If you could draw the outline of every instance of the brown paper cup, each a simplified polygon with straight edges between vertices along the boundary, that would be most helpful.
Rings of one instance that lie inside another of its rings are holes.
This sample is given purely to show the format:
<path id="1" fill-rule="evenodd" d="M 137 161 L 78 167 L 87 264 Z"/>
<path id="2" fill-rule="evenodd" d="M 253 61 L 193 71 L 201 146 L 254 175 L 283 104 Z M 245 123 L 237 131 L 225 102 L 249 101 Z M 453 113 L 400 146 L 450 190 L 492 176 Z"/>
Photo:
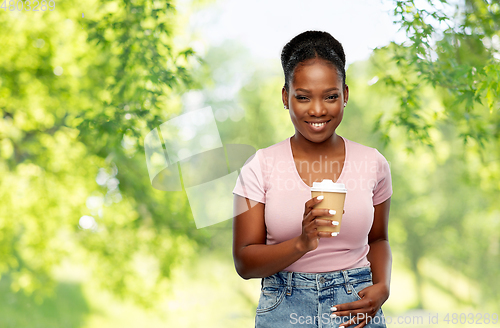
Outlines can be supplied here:
<path id="1" fill-rule="evenodd" d="M 337 212 L 332 216 L 321 216 L 316 218 L 332 220 L 339 222 L 339 225 L 321 226 L 316 229 L 319 231 L 323 231 L 339 233 L 341 228 L 345 199 L 347 190 L 345 189 L 345 185 L 341 183 L 333 183 L 332 180 L 325 179 L 320 183 L 313 183 L 313 187 L 311 189 L 312 198 L 323 195 L 324 199 L 319 203 L 314 206 L 314 208 L 323 209 L 332 209 Z"/>

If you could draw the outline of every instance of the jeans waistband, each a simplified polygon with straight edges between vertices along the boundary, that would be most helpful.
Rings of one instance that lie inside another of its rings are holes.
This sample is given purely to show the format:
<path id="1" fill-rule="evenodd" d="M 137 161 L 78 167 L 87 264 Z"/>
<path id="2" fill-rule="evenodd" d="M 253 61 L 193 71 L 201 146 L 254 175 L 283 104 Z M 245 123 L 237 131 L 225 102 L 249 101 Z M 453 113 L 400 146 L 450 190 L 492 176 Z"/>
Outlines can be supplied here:
<path id="1" fill-rule="evenodd" d="M 371 269 L 368 265 L 364 267 L 321 273 L 309 273 L 295 272 L 281 271 L 268 277 L 263 278 L 261 282 L 262 287 L 271 286 L 286 286 L 289 288 L 308 288 L 321 289 L 328 288 L 340 285 L 354 284 L 367 281 L 371 281 L 372 277 Z"/>

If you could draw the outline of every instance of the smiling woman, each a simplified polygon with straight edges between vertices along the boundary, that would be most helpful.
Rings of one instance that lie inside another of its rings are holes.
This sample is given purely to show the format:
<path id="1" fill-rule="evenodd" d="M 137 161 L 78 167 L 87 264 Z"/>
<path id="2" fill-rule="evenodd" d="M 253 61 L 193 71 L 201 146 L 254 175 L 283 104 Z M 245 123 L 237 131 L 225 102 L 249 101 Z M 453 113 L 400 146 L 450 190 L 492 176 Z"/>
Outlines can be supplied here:
<path id="1" fill-rule="evenodd" d="M 293 38 L 283 49 L 281 57 L 285 78 L 282 94 L 283 106 L 288 110 L 295 129 L 294 135 L 274 145 L 260 150 L 245 163 L 234 189 L 233 256 L 237 272 L 244 278 L 262 278 L 262 289 L 256 316 L 256 327 L 293 327 L 302 323 L 312 327 L 344 327 L 355 324 L 359 327 L 385 327 L 381 306 L 389 296 L 391 257 L 387 231 L 390 201 L 392 193 L 391 178 L 388 162 L 377 150 L 336 135 L 336 130 L 341 122 L 349 96 L 349 89 L 345 82 L 345 55 L 341 44 L 327 32 L 307 31 Z M 342 223 L 338 234 L 324 231 L 318 227 L 339 225 L 334 210 L 315 208 L 324 199 L 320 197 L 311 198 L 311 185 L 324 179 L 329 179 L 347 187 Z M 296 318 L 312 318 L 303 322 Z M 350 167 L 363 168 L 353 171 Z M 331 221 L 321 217 L 333 217 Z"/>
<path id="2" fill-rule="evenodd" d="M 335 130 L 341 122 L 343 115 L 343 110 L 346 105 L 348 97 L 348 88 L 339 77 L 337 69 L 326 60 L 313 58 L 300 63 L 295 70 L 293 81 L 290 88 L 283 87 L 283 100 L 286 109 L 290 106 L 291 111 L 290 115 L 293 123 L 297 130 L 304 136 L 309 135 L 308 141 L 312 138 L 325 138 L 325 135 L 332 135 Z M 311 134 L 322 132 L 321 137 L 317 136 Z"/>

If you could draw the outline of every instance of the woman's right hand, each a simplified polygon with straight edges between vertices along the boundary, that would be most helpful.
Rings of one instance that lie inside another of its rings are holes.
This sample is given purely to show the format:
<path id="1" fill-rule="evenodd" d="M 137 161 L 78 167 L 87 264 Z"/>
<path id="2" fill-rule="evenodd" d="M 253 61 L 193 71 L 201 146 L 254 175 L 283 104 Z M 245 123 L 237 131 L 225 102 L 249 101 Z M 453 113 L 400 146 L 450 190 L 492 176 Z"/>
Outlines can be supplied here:
<path id="1" fill-rule="evenodd" d="M 302 224 L 302 232 L 300 236 L 298 248 L 302 251 L 308 252 L 317 248 L 319 243 L 319 238 L 328 238 L 332 237 L 332 233 L 325 231 L 318 231 L 316 227 L 323 226 L 332 226 L 332 222 L 337 222 L 326 219 L 316 219 L 316 217 L 323 216 L 332 216 L 336 213 L 330 214 L 329 209 L 322 209 L 312 208 L 323 200 L 322 195 L 308 200 L 305 204 L 305 209 Z"/>

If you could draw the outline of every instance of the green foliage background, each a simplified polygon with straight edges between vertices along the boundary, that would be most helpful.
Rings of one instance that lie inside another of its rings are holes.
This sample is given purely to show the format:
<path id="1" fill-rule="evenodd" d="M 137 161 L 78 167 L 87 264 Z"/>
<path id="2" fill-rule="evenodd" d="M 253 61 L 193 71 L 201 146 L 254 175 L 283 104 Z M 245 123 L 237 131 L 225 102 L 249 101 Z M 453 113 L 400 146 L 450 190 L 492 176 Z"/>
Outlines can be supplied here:
<path id="1" fill-rule="evenodd" d="M 40 14 L 0 11 L 0 113 L 0 327 L 99 327 L 166 326 L 251 326 L 259 289 L 258 281 L 242 281 L 231 266 L 231 221 L 197 230 L 184 192 L 161 192 L 150 186 L 143 149 L 144 136 L 154 127 L 180 114 L 187 97 L 195 95 L 229 118 L 217 122 L 222 142 L 248 144 L 262 149 L 294 134 L 293 126 L 281 103 L 282 72 L 279 61 L 255 61 L 238 42 L 232 41 L 208 49 L 202 58 L 189 45 L 194 37 L 185 30 L 190 13 L 211 3 L 128 0 L 92 0 L 85 3 L 85 19 L 81 18 L 80 4 L 75 1 L 57 2 L 56 10 Z M 492 312 L 500 306 L 500 286 L 496 283 L 500 260 L 500 210 L 498 202 L 500 187 L 499 106 L 500 80 L 500 5 L 495 1 L 466 0 L 450 11 L 445 1 L 394 1 L 396 23 L 407 31 L 408 41 L 374 50 L 370 60 L 349 65 L 346 77 L 352 94 L 338 133 L 352 140 L 379 149 L 390 162 L 394 192 L 391 211 L 390 236 L 394 254 L 393 293 L 384 308 L 388 314 L 414 309 Z M 98 228 L 86 231 L 77 225 L 81 215 L 93 215 Z M 224 311 L 218 311 L 220 303 L 228 304 Z M 243 120 L 234 119 L 243 110 Z"/>
<path id="2" fill-rule="evenodd" d="M 0 59 L 1 157 L 1 250 L 2 254 L 1 273 L 11 275 L 13 291 L 33 293 L 40 302 L 54 287 L 51 270 L 66 258 L 89 265 L 97 281 L 120 296 L 128 295 L 147 307 L 168 289 L 165 283 L 172 267 L 191 254 L 198 243 L 203 244 L 207 233 L 194 229 L 187 200 L 182 193 L 172 193 L 168 196 L 151 188 L 145 169 L 143 137 L 151 129 L 181 110 L 180 93 L 195 85 L 187 71 L 201 61 L 188 46 L 182 31 L 175 31 L 185 19 L 170 2 L 128 1 L 95 1 L 86 3 L 85 20 L 79 19 L 78 2 L 68 1 L 57 4 L 57 10 L 37 15 L 31 12 L 0 12 L 0 25 L 7 27 L 1 36 L 2 52 Z M 137 258 L 154 258 L 154 277 L 146 282 L 137 270 Z M 78 219 L 85 214 L 91 214 L 98 218 L 98 234 L 78 229 Z M 107 184 L 98 185 L 95 178 L 99 172 L 108 177 Z M 57 70 L 62 68 L 63 74 L 56 75 Z"/>

